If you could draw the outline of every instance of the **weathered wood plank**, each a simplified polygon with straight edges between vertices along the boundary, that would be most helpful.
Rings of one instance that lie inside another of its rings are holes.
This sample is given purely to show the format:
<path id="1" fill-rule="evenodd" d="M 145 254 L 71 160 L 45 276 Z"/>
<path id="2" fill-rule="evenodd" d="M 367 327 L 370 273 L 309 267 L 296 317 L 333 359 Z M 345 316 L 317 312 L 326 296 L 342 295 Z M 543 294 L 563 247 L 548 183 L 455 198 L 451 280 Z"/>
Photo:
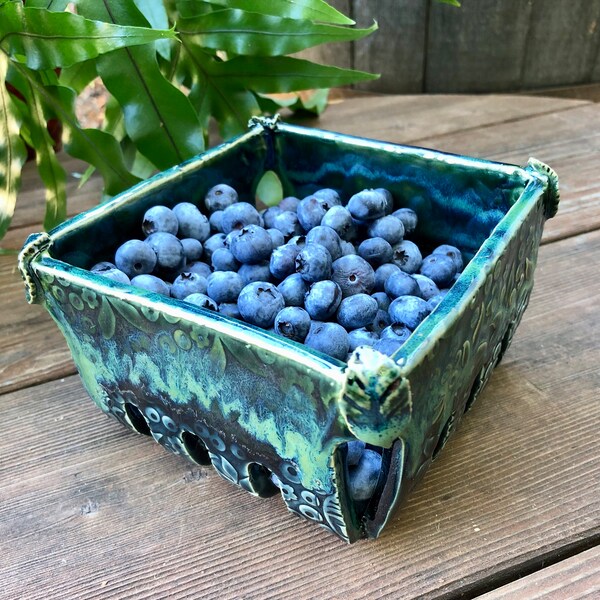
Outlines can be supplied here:
<path id="1" fill-rule="evenodd" d="M 358 84 L 356 88 L 379 92 L 396 93 L 417 93 L 423 91 L 423 81 L 428 10 L 428 0 L 380 0 L 376 3 L 359 0 L 353 0 L 353 16 L 359 26 L 367 27 L 376 19 L 379 26 L 379 30 L 367 38 L 353 42 L 354 68 L 381 74 L 380 80 Z"/>
<path id="2" fill-rule="evenodd" d="M 520 89 L 522 65 L 528 32 L 532 3 L 519 0 L 464 0 L 460 9 L 432 1 L 430 15 L 424 92 L 496 92 Z"/>
<path id="3" fill-rule="evenodd" d="M 507 598 L 533 600 L 540 598 L 547 600 L 562 600 L 568 598 L 581 600 L 585 598 L 593 599 L 600 597 L 600 547 L 595 547 L 504 586 L 478 597 L 478 600 L 503 600 Z"/>
<path id="4" fill-rule="evenodd" d="M 575 84 L 588 81 L 596 59 L 600 37 L 598 26 L 600 19 L 600 2 L 591 2 L 587 0 L 572 0 L 566 3 L 561 0 L 534 0 L 531 12 L 529 31 L 527 37 L 523 62 L 522 78 L 519 89 L 533 89 L 546 86 Z"/>
<path id="5" fill-rule="evenodd" d="M 268 597 L 318 598 L 332 596 L 348 599 L 376 598 L 455 597 L 498 575 L 519 574 L 519 566 L 600 534 L 600 454 L 598 390 L 600 386 L 600 281 L 600 231 L 542 246 L 533 297 L 510 350 L 481 398 L 400 513 L 392 520 L 380 540 L 347 547 L 327 533 L 288 514 L 279 499 L 259 500 L 238 491 L 207 468 L 191 468 L 150 441 L 126 433 L 119 425 L 105 418 L 87 398 L 76 376 L 2 396 L 3 459 L 0 463 L 0 597 L 38 599 L 230 598 L 261 599 Z"/>

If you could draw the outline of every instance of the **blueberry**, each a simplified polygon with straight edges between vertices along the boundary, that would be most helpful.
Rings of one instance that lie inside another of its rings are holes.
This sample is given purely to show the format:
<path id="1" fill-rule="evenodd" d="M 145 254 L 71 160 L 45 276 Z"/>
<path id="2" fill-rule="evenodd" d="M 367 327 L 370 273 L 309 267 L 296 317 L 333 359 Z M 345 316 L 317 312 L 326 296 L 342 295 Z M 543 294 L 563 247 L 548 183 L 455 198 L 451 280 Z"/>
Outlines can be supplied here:
<path id="1" fill-rule="evenodd" d="M 142 274 L 131 278 L 131 285 L 149 291 L 158 293 L 166 296 L 170 296 L 170 290 L 168 284 L 161 279 L 153 275 L 147 274 Z"/>
<path id="2" fill-rule="evenodd" d="M 334 206 L 326 212 L 321 221 L 321 225 L 330 227 L 336 231 L 342 240 L 350 241 L 356 236 L 356 228 L 352 216 L 347 208 L 342 206 Z"/>
<path id="3" fill-rule="evenodd" d="M 382 462 L 381 455 L 374 451 L 366 448 L 363 452 L 357 465 L 353 467 L 349 467 L 349 492 L 352 499 L 356 501 L 365 501 L 370 499 L 376 490 L 381 472 Z"/>
<path id="4" fill-rule="evenodd" d="M 240 229 L 238 235 L 234 236 L 230 244 L 230 249 L 236 260 L 243 264 L 257 264 L 269 259 L 272 251 L 272 243 L 271 238 L 266 230 L 257 225 L 246 225 Z"/>
<path id="5" fill-rule="evenodd" d="M 146 237 L 151 234 L 160 231 L 166 232 L 175 235 L 177 234 L 179 226 L 178 220 L 174 212 L 166 206 L 158 205 L 147 210 L 144 215 L 142 222 L 142 231 Z"/>
<path id="6" fill-rule="evenodd" d="M 275 227 L 274 223 L 275 217 L 282 213 L 282 209 L 278 206 L 270 207 L 259 213 L 262 217 L 264 222 L 264 227 L 268 229 Z"/>
<path id="7" fill-rule="evenodd" d="M 206 278 L 211 274 L 211 269 L 208 264 L 201 261 L 195 261 L 185 265 L 186 272 L 196 273 Z"/>
<path id="8" fill-rule="evenodd" d="M 342 255 L 344 256 L 357 254 L 357 252 L 355 246 L 350 242 L 343 240 L 342 239 L 341 243 Z"/>
<path id="9" fill-rule="evenodd" d="M 348 466 L 356 466 L 359 462 L 366 445 L 365 442 L 358 440 L 354 440 L 346 443 L 347 449 L 346 462 Z"/>
<path id="10" fill-rule="evenodd" d="M 107 269 L 102 271 L 96 271 L 96 273 L 113 281 L 126 284 L 130 284 L 130 279 L 124 272 L 120 270 L 116 268 Z"/>
<path id="11" fill-rule="evenodd" d="M 392 323 L 405 325 L 412 331 L 417 327 L 430 312 L 426 301 L 419 297 L 407 295 L 396 298 L 390 305 L 388 312 Z"/>
<path id="12" fill-rule="evenodd" d="M 401 271 L 399 267 L 393 263 L 388 263 L 382 265 L 376 269 L 374 274 L 375 280 L 374 289 L 378 291 L 384 291 L 385 287 L 385 283 L 392 274 Z"/>
<path id="13" fill-rule="evenodd" d="M 358 254 L 374 267 L 377 267 L 390 261 L 391 261 L 393 253 L 391 245 L 387 241 L 382 238 L 375 237 L 364 240 L 358 247 Z"/>
<path id="14" fill-rule="evenodd" d="M 185 238 L 181 240 L 187 262 L 193 262 L 198 260 L 201 258 L 203 250 L 202 244 L 200 241 L 193 238 Z"/>
<path id="15" fill-rule="evenodd" d="M 299 273 L 294 273 L 283 280 L 278 286 L 279 291 L 282 293 L 286 306 L 303 306 L 305 296 L 308 290 L 308 284 L 304 281 Z"/>
<path id="16" fill-rule="evenodd" d="M 196 273 L 186 272 L 182 272 L 173 282 L 170 292 L 171 296 L 178 299 L 183 299 L 193 293 L 199 293 L 206 294 L 207 288 L 207 279 Z"/>
<path id="17" fill-rule="evenodd" d="M 147 274 L 152 272 L 156 266 L 157 262 L 157 255 L 152 246 L 147 243 L 140 240 L 129 240 L 120 246 L 117 250 L 115 256 L 115 264 L 117 268 L 125 273 L 130 277 L 142 274 Z M 167 233 L 162 234 L 153 234 L 156 235 L 162 235 L 175 237 Z"/>
<path id="18" fill-rule="evenodd" d="M 437 247 L 433 250 L 432 254 L 443 254 L 452 259 L 454 263 L 455 267 L 457 273 L 462 271 L 464 265 L 462 256 L 461 251 L 457 248 L 450 245 L 445 244 Z"/>
<path id="19" fill-rule="evenodd" d="M 347 255 L 340 258 L 335 261 L 332 266 L 332 273 L 331 278 L 340 286 L 344 297 L 360 293 L 371 293 L 374 286 L 374 272 L 372 266 L 358 255 Z"/>
<path id="20" fill-rule="evenodd" d="M 303 199 L 299 204 L 297 208 L 297 213 L 298 219 L 303 229 L 307 232 L 314 227 L 320 225 L 322 219 L 331 206 L 327 200 L 318 198 L 317 196 L 311 195 Z"/>
<path id="21" fill-rule="evenodd" d="M 222 303 L 218 305 L 218 312 L 229 317 L 236 319 L 241 320 L 241 316 L 236 302 L 232 303 Z"/>
<path id="22" fill-rule="evenodd" d="M 178 236 L 182 238 L 193 238 L 198 240 L 204 242 L 210 237 L 210 224 L 207 217 L 203 214 L 200 211 L 195 205 L 188 202 L 183 202 L 173 206 L 173 211 L 177 218 L 179 224 L 178 231 Z"/>
<path id="23" fill-rule="evenodd" d="M 306 237 L 303 235 L 296 235 L 289 239 L 287 243 L 291 245 L 296 245 L 300 247 L 302 250 L 306 244 Z"/>
<path id="24" fill-rule="evenodd" d="M 418 224 L 418 219 L 417 215 L 415 211 L 409 208 L 401 208 L 392 213 L 392 216 L 394 216 L 401 220 L 404 226 L 405 234 L 410 234 L 414 232 Z"/>
<path id="25" fill-rule="evenodd" d="M 296 197 L 290 196 L 291 197 L 286 197 L 281 200 L 279 207 L 282 211 L 289 211 L 296 212 L 298 204 L 300 203 L 300 199 Z"/>
<path id="26" fill-rule="evenodd" d="M 102 261 L 97 263 L 90 268 L 90 271 L 96 273 L 101 273 L 112 269 L 116 269 L 116 265 L 115 264 L 108 261 Z"/>
<path id="27" fill-rule="evenodd" d="M 400 270 L 400 271 L 394 273 L 386 280 L 384 288 L 386 293 L 392 298 L 409 295 L 412 296 L 421 296 L 420 288 L 416 279 L 410 275 Z"/>
<path id="28" fill-rule="evenodd" d="M 339 235 L 331 227 L 319 225 L 311 229 L 306 235 L 306 244 L 314 243 L 319 244 L 326 248 L 329 252 L 333 261 L 342 256 L 341 241 Z"/>
<path id="29" fill-rule="evenodd" d="M 350 351 L 354 351 L 357 347 L 362 346 L 372 346 L 379 340 L 379 336 L 376 333 L 365 328 L 360 328 L 352 330 L 348 334 L 348 336 Z"/>
<path id="30" fill-rule="evenodd" d="M 283 234 L 277 229 L 271 228 L 266 230 L 269 235 L 271 239 L 271 243 L 273 248 L 279 247 L 285 244 L 285 239 Z"/>
<path id="31" fill-rule="evenodd" d="M 245 264 L 240 267 L 238 271 L 239 274 L 246 285 L 253 282 L 268 281 L 271 279 L 271 275 L 269 265 L 269 261 L 257 264 Z"/>
<path id="32" fill-rule="evenodd" d="M 382 309 L 378 309 L 376 314 L 372 322 L 368 325 L 368 329 L 374 332 L 379 336 L 383 330 L 390 325 L 391 321 L 388 311 Z"/>
<path id="33" fill-rule="evenodd" d="M 342 299 L 342 295 L 340 287 L 334 282 L 330 280 L 323 280 L 312 284 L 304 299 L 305 308 L 312 319 L 319 321 L 324 321 L 332 317 L 335 313 Z"/>
<path id="34" fill-rule="evenodd" d="M 245 286 L 240 293 L 238 300 L 238 306 L 240 313 L 246 322 L 264 328 L 269 328 L 273 326 L 275 318 L 278 312 L 284 308 L 285 302 L 282 294 L 273 284 L 265 282 L 254 282 Z"/>
<path id="35" fill-rule="evenodd" d="M 348 335 L 345 329 L 337 323 L 313 321 L 305 342 L 305 344 L 309 347 L 342 361 L 346 360 L 349 348 Z"/>
<path id="36" fill-rule="evenodd" d="M 207 280 L 207 285 L 206 294 L 218 304 L 227 303 L 232 303 L 237 301 L 243 287 L 244 283 L 241 277 L 238 273 L 231 271 L 218 271 L 211 274 Z"/>
<path id="37" fill-rule="evenodd" d="M 286 278 L 289 275 L 295 272 L 296 268 L 295 260 L 300 251 L 300 247 L 292 244 L 287 244 L 274 249 L 271 255 L 269 266 L 271 274 L 276 278 L 281 280 Z"/>
<path id="38" fill-rule="evenodd" d="M 308 313 L 303 309 L 299 307 L 285 307 L 276 316 L 274 324 L 275 332 L 289 339 L 299 342 L 303 342 L 308 334 L 311 323 L 311 319 Z"/>
<path id="39" fill-rule="evenodd" d="M 172 234 L 164 232 L 156 232 L 147 237 L 144 243 L 148 245 L 156 254 L 156 265 L 154 271 L 157 275 L 168 277 L 180 273 L 185 265 L 185 255 L 183 246 L 180 240 Z"/>
<path id="40" fill-rule="evenodd" d="M 312 283 L 321 280 L 330 278 L 332 269 L 332 263 L 331 256 L 328 250 L 319 244 L 308 244 L 300 251 L 295 260 L 296 271 L 301 274 L 302 278 L 309 283 Z"/>
<path id="41" fill-rule="evenodd" d="M 209 218 L 209 222 L 211 229 L 211 231 L 215 232 L 222 233 L 222 223 L 223 211 L 219 210 L 212 213 Z"/>
<path id="42" fill-rule="evenodd" d="M 371 190 L 364 190 L 352 196 L 348 202 L 347 207 L 353 218 L 361 222 L 370 222 L 385 216 L 392 208 L 389 204 L 389 200 L 384 193 L 378 190 Z"/>
<path id="43" fill-rule="evenodd" d="M 449 287 L 453 283 L 456 272 L 456 268 L 454 260 L 444 254 L 431 254 L 423 260 L 420 268 L 421 274 L 431 279 L 437 285 L 442 288 Z"/>
<path id="44" fill-rule="evenodd" d="M 390 339 L 398 341 L 404 343 L 410 336 L 412 332 L 409 328 L 404 325 L 400 324 L 393 324 L 383 329 L 380 334 L 381 339 Z"/>
<path id="45" fill-rule="evenodd" d="M 374 221 L 369 225 L 368 234 L 371 237 L 379 237 L 384 239 L 392 246 L 402 241 L 405 232 L 403 223 L 400 219 L 392 215 L 388 215 Z"/>
<path id="46" fill-rule="evenodd" d="M 420 293 L 419 295 L 425 300 L 427 301 L 434 296 L 439 295 L 439 289 L 434 281 L 424 275 L 420 274 L 414 274 L 412 277 L 416 280 L 419 287 Z"/>
<path id="47" fill-rule="evenodd" d="M 330 207 L 338 205 L 341 205 L 341 200 L 338 192 L 333 189 L 329 188 L 324 188 L 318 190 L 313 193 L 314 196 L 327 202 Z"/>
<path id="48" fill-rule="evenodd" d="M 210 189 L 205 196 L 205 205 L 208 211 L 212 213 L 216 211 L 223 210 L 232 205 L 238 202 L 238 195 L 235 189 L 226 184 L 218 184 Z"/>
<path id="49" fill-rule="evenodd" d="M 236 204 L 231 205 L 224 209 L 221 223 L 223 232 L 227 234 L 234 230 L 239 229 L 247 225 L 260 225 L 261 218 L 255 207 L 248 203 L 243 202 L 239 202 Z"/>
<path id="50" fill-rule="evenodd" d="M 420 268 L 422 260 L 422 256 L 420 251 L 416 244 L 408 240 L 404 240 L 393 247 L 393 253 L 392 262 L 398 266 L 403 271 L 410 274 L 416 273 Z"/>
<path id="51" fill-rule="evenodd" d="M 212 254 L 217 249 L 226 247 L 225 240 L 227 236 L 223 233 L 216 233 L 207 239 L 204 245 L 204 253 L 207 260 L 211 260 Z"/>
<path id="52" fill-rule="evenodd" d="M 384 188 L 376 188 L 375 191 L 381 194 L 385 197 L 386 207 L 386 214 L 391 214 L 394 209 L 394 202 L 392 193 L 388 189 Z"/>
<path id="53" fill-rule="evenodd" d="M 231 250 L 227 248 L 218 248 L 212 253 L 211 260 L 212 267 L 216 271 L 238 271 L 240 264 L 235 258 L 231 252 Z"/>
<path id="54" fill-rule="evenodd" d="M 372 347 L 376 350 L 386 355 L 391 356 L 395 354 L 402 346 L 403 342 L 393 339 L 387 338 L 377 340 L 379 341 Z"/>
<path id="55" fill-rule="evenodd" d="M 445 296 L 449 290 L 447 289 L 443 289 L 445 290 L 440 290 L 440 292 L 438 295 L 434 296 L 427 301 L 428 307 L 432 312 L 438 306 Z"/>
<path id="56" fill-rule="evenodd" d="M 199 307 L 214 311 L 218 310 L 217 304 L 209 297 L 205 294 L 201 293 L 194 293 L 184 298 L 184 301 Z"/>
<path id="57" fill-rule="evenodd" d="M 345 329 L 350 330 L 360 328 L 371 324 L 377 314 L 378 308 L 377 301 L 368 294 L 360 293 L 344 298 L 341 302 L 337 311 L 337 320 Z"/>
<path id="58" fill-rule="evenodd" d="M 390 297 L 384 292 L 379 291 L 370 295 L 377 301 L 379 309 L 387 311 L 391 302 Z"/>

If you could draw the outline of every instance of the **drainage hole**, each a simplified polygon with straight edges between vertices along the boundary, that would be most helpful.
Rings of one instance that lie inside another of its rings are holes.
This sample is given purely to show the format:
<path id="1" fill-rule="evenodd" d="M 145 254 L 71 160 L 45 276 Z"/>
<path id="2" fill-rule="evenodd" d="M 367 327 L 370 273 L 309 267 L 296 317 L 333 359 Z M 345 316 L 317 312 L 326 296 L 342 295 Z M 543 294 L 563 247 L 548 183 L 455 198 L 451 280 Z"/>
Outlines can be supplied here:
<path id="1" fill-rule="evenodd" d="M 131 423 L 134 430 L 141 434 L 149 436 L 151 435 L 151 431 L 145 418 L 139 408 L 135 405 L 131 403 L 127 402 L 124 405 L 125 411 Z"/>

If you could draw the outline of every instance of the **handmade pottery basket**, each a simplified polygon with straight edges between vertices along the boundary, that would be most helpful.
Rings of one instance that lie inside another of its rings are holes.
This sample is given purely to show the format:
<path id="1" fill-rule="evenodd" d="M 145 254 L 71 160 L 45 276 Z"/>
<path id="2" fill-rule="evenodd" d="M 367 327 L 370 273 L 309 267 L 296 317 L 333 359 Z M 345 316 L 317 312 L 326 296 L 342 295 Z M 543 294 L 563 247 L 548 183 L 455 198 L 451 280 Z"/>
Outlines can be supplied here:
<path id="1" fill-rule="evenodd" d="M 72 219 L 49 233 L 29 236 L 19 262 L 29 303 L 44 303 L 65 336 L 86 389 L 100 408 L 132 430 L 151 436 L 168 450 L 201 464 L 212 464 L 221 476 L 259 497 L 281 493 L 289 510 L 323 526 L 347 542 L 378 536 L 393 512 L 444 445 L 465 411 L 473 404 L 509 345 L 530 297 L 538 249 L 545 220 L 555 214 L 559 198 L 557 178 L 552 169 L 533 159 L 523 168 L 277 123 L 276 119 L 254 119 L 247 134 L 155 176 L 110 201 Z M 179 301 L 109 280 L 86 270 L 97 261 L 111 259 L 117 246 L 138 231 L 143 213 L 152 205 L 189 201 L 201 204 L 208 189 L 221 181 L 237 188 L 241 200 L 252 201 L 258 181 L 268 169 L 277 172 L 286 194 L 302 197 L 321 187 L 335 188 L 345 198 L 364 188 L 388 187 L 398 207 L 409 206 L 419 214 L 417 241 L 425 250 L 443 242 L 459 246 L 468 265 L 449 293 L 392 358 L 371 349 L 357 349 L 347 364 L 236 320 Z M 346 443 L 356 438 L 383 450 L 383 466 L 376 493 L 366 507 L 353 502 L 347 490 Z M 280 491 L 272 484 L 272 473 L 281 481 Z"/>

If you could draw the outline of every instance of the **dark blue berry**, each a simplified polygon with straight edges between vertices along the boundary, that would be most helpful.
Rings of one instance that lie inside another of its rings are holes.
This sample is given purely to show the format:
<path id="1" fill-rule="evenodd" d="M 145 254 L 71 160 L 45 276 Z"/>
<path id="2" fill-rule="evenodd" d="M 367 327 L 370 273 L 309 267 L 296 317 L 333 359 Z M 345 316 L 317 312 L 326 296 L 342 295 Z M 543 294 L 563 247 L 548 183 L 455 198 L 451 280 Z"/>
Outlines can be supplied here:
<path id="1" fill-rule="evenodd" d="M 232 303 L 223 303 L 218 305 L 218 312 L 229 317 L 236 319 L 241 320 L 241 315 L 238 308 L 237 302 Z"/>
<path id="2" fill-rule="evenodd" d="M 350 330 L 360 328 L 371 324 L 379 309 L 376 300 L 369 295 L 361 293 L 346 297 L 341 302 L 337 311 L 337 320 L 345 329 Z"/>
<path id="3" fill-rule="evenodd" d="M 438 306 L 445 296 L 449 290 L 445 289 L 444 290 L 440 290 L 440 292 L 438 295 L 434 296 L 427 301 L 428 307 L 430 311 L 433 311 Z"/>
<path id="4" fill-rule="evenodd" d="M 218 307 L 216 303 L 209 297 L 205 294 L 201 293 L 194 293 L 184 298 L 185 301 L 196 306 L 213 311 L 217 311 Z"/>
<path id="5" fill-rule="evenodd" d="M 377 340 L 379 341 L 372 347 L 376 350 L 388 356 L 394 355 L 402 346 L 403 342 L 393 339 L 387 338 Z"/>
<path id="6" fill-rule="evenodd" d="M 225 248 L 226 246 L 225 239 L 226 241 L 226 235 L 223 233 L 216 233 L 207 239 L 204 245 L 204 252 L 206 259 L 210 261 L 214 251 L 220 248 Z"/>
<path id="7" fill-rule="evenodd" d="M 298 204 L 300 203 L 300 199 L 296 197 L 290 196 L 282 199 L 278 207 L 283 211 L 289 211 L 296 212 Z"/>
<path id="8" fill-rule="evenodd" d="M 371 293 L 374 286 L 374 271 L 370 264 L 358 255 L 347 255 L 340 258 L 335 261 L 332 266 L 332 270 L 331 279 L 337 283 L 340 287 L 344 297 L 361 293 Z"/>
<path id="9" fill-rule="evenodd" d="M 349 492 L 352 499 L 356 501 L 365 501 L 370 499 L 376 490 L 381 472 L 382 462 L 381 455 L 374 451 L 366 448 L 363 452 L 357 465 L 349 468 Z"/>
<path id="10" fill-rule="evenodd" d="M 194 261 L 194 262 L 187 264 L 185 268 L 187 272 L 196 273 L 206 278 L 210 275 L 212 271 L 208 264 L 200 261 Z"/>
<path id="11" fill-rule="evenodd" d="M 241 265 L 235 258 L 229 248 L 218 248 L 212 253 L 211 260 L 211 264 L 215 271 L 237 271 Z"/>
<path id="12" fill-rule="evenodd" d="M 101 273 L 108 270 L 115 269 L 116 265 L 115 264 L 108 261 L 102 261 L 97 263 L 90 268 L 90 271 L 96 273 Z"/>
<path id="13" fill-rule="evenodd" d="M 385 194 L 378 190 L 364 190 L 352 196 L 348 202 L 347 207 L 353 218 L 361 222 L 370 222 L 385 216 L 391 209 L 388 199 Z"/>
<path id="14" fill-rule="evenodd" d="M 259 225 L 260 227 L 261 218 L 255 207 L 248 203 L 242 202 L 225 207 L 221 221 L 223 233 L 227 234 L 234 230 L 239 229 L 248 225 Z"/>
<path id="15" fill-rule="evenodd" d="M 283 280 L 278 286 L 279 291 L 281 292 L 284 298 L 286 306 L 303 306 L 305 296 L 308 290 L 308 284 L 304 281 L 299 273 L 294 273 Z"/>
<path id="16" fill-rule="evenodd" d="M 170 289 L 168 284 L 161 279 L 153 275 L 147 274 L 143 274 L 132 278 L 130 284 L 138 288 L 168 296 L 170 295 Z"/>
<path id="17" fill-rule="evenodd" d="M 415 211 L 409 208 L 400 208 L 391 214 L 401 220 L 404 226 L 405 234 L 410 234 L 414 232 L 418 224 L 418 219 L 417 215 Z"/>
<path id="18" fill-rule="evenodd" d="M 391 322 L 389 314 L 386 310 L 378 309 L 376 314 L 372 322 L 367 327 L 374 332 L 379 335 L 385 328 L 389 326 Z"/>
<path id="19" fill-rule="evenodd" d="M 230 243 L 230 249 L 236 260 L 243 264 L 257 264 L 269 259 L 272 251 L 272 243 L 271 238 L 266 230 L 257 225 L 246 225 L 239 230 L 238 235 L 234 236 Z"/>
<path id="20" fill-rule="evenodd" d="M 438 286 L 442 288 L 449 287 L 453 283 L 456 272 L 456 268 L 454 260 L 444 254 L 432 254 L 424 258 L 422 262 L 420 269 L 421 274 L 429 278 Z"/>
<path id="21" fill-rule="evenodd" d="M 96 271 L 96 273 L 113 281 L 125 284 L 130 284 L 130 279 L 124 272 L 120 270 L 116 268 L 107 269 L 102 271 Z"/>
<path id="22" fill-rule="evenodd" d="M 271 274 L 276 278 L 281 280 L 285 278 L 296 271 L 296 258 L 300 251 L 301 250 L 299 246 L 291 244 L 287 244 L 274 249 L 271 255 L 269 266 Z"/>
<path id="23" fill-rule="evenodd" d="M 341 290 L 337 284 L 330 280 L 324 280 L 313 283 L 310 287 L 305 297 L 304 302 L 305 308 L 312 319 L 319 321 L 324 321 L 330 319 L 335 313 L 342 299 L 342 295 Z"/>
<path id="24" fill-rule="evenodd" d="M 279 247 L 285 244 L 285 239 L 283 234 L 277 229 L 273 228 L 270 228 L 266 230 L 269 235 L 271 239 L 272 247 L 275 248 Z"/>
<path id="25" fill-rule="evenodd" d="M 334 206 L 326 212 L 321 221 L 321 225 L 330 227 L 336 231 L 342 240 L 350 241 L 356 236 L 356 228 L 352 216 L 346 207 L 340 206 Z"/>
<path id="26" fill-rule="evenodd" d="M 354 351 L 358 346 L 373 346 L 379 339 L 378 334 L 365 328 L 360 328 L 352 330 L 348 333 L 349 347 L 350 351 Z"/>
<path id="27" fill-rule="evenodd" d="M 391 303 L 388 311 L 392 323 L 404 325 L 412 331 L 423 321 L 430 311 L 426 301 L 421 298 L 414 296 L 400 296 Z"/>
<path id="28" fill-rule="evenodd" d="M 381 339 L 390 339 L 398 341 L 403 343 L 409 338 L 412 333 L 410 329 L 404 325 L 400 324 L 393 324 L 383 329 L 380 334 Z"/>
<path id="29" fill-rule="evenodd" d="M 173 206 L 173 211 L 177 218 L 179 224 L 178 231 L 178 236 L 182 238 L 193 238 L 198 240 L 204 242 L 210 237 L 210 224 L 207 217 L 193 204 L 187 202 L 183 202 Z"/>
<path id="30" fill-rule="evenodd" d="M 409 295 L 412 296 L 421 296 L 420 288 L 416 279 L 410 275 L 400 270 L 400 271 L 391 274 L 389 278 L 386 280 L 384 288 L 386 293 L 392 298 Z"/>
<path id="31" fill-rule="evenodd" d="M 434 281 L 424 275 L 420 274 L 415 274 L 411 276 L 416 280 L 419 287 L 420 293 L 419 295 L 425 300 L 427 301 L 431 298 L 439 294 L 440 291 Z"/>
<path id="32" fill-rule="evenodd" d="M 243 264 L 238 270 L 239 275 L 241 276 L 244 283 L 247 284 L 254 282 L 267 281 L 271 280 L 271 275 L 269 266 L 269 262 L 265 262 L 257 264 Z"/>
<path id="33" fill-rule="evenodd" d="M 374 289 L 378 291 L 385 291 L 385 283 L 392 274 L 400 271 L 399 267 L 393 263 L 388 263 L 383 265 L 382 265 L 376 269 L 374 274 L 375 280 Z"/>
<path id="34" fill-rule="evenodd" d="M 314 321 L 311 325 L 311 327 L 305 341 L 305 345 L 318 351 L 331 356 L 342 361 L 346 360 L 349 348 L 348 335 L 345 329 L 340 324 L 329 322 L 320 322 Z"/>
<path id="35" fill-rule="evenodd" d="M 408 240 L 404 240 L 393 247 L 393 253 L 392 262 L 398 266 L 403 271 L 410 274 L 416 273 L 420 268 L 422 261 L 422 256 L 420 251 L 416 244 Z"/>
<path id="36" fill-rule="evenodd" d="M 207 285 L 206 294 L 214 300 L 217 304 L 228 303 L 232 303 L 237 301 L 243 287 L 244 283 L 241 277 L 238 273 L 231 271 L 216 271 L 209 276 L 207 280 Z"/>
<path id="37" fill-rule="evenodd" d="M 400 219 L 391 215 L 387 215 L 376 220 L 369 225 L 368 231 L 369 237 L 379 237 L 384 239 L 392 246 L 402 241 L 405 232 L 403 223 Z"/>
<path id="38" fill-rule="evenodd" d="M 308 313 L 303 309 L 299 307 L 286 307 L 281 310 L 275 318 L 274 327 L 276 333 L 289 339 L 299 342 L 303 342 L 308 334 L 311 323 L 311 319 Z"/>
<path id="39" fill-rule="evenodd" d="M 318 190 L 313 193 L 313 195 L 320 199 L 325 201 L 331 206 L 341 205 L 341 200 L 338 192 L 333 189 L 329 188 L 324 188 Z"/>
<path id="40" fill-rule="evenodd" d="M 374 267 L 377 267 L 390 261 L 393 255 L 392 246 L 387 241 L 382 238 L 375 237 L 364 240 L 358 247 L 358 254 Z"/>
<path id="41" fill-rule="evenodd" d="M 198 240 L 193 238 L 185 238 L 180 240 L 183 247 L 187 262 L 193 262 L 198 260 L 201 258 L 203 251 L 202 243 Z"/>
<path id="42" fill-rule="evenodd" d="M 385 292 L 376 292 L 370 295 L 378 302 L 379 309 L 387 311 L 391 302 L 390 298 Z"/>
<path id="43" fill-rule="evenodd" d="M 153 233 L 161 231 L 176 235 L 179 227 L 178 219 L 172 210 L 165 206 L 157 205 L 147 210 L 144 215 L 142 222 L 142 231 L 146 237 Z"/>
<path id="44" fill-rule="evenodd" d="M 262 217 L 264 222 L 264 227 L 268 229 L 274 227 L 274 221 L 275 217 L 282 213 L 282 209 L 278 206 L 272 206 L 264 210 L 259 213 Z"/>
<path id="45" fill-rule="evenodd" d="M 295 259 L 296 271 L 301 274 L 302 278 L 309 283 L 331 278 L 332 264 L 331 256 L 328 250 L 319 244 L 306 244 Z"/>
<path id="46" fill-rule="evenodd" d="M 278 312 L 284 308 L 285 304 L 284 299 L 281 293 L 273 284 L 265 282 L 254 282 L 245 286 L 240 293 L 238 300 L 238 306 L 240 313 L 245 321 L 254 325 L 264 328 L 269 328 L 273 326 L 275 318 Z"/>
<path id="47" fill-rule="evenodd" d="M 122 271 L 130 277 L 142 274 L 147 274 L 152 272 L 156 266 L 157 262 L 157 255 L 152 246 L 147 243 L 140 240 L 129 240 L 120 246 L 117 250 L 115 256 L 115 264 L 118 269 Z M 164 235 L 171 236 L 171 234 L 165 234 Z"/>
<path id="48" fill-rule="evenodd" d="M 219 210 L 212 213 L 209 218 L 209 223 L 212 231 L 215 232 L 222 233 L 222 223 L 223 211 Z"/>
<path id="49" fill-rule="evenodd" d="M 462 256 L 461 251 L 457 248 L 450 245 L 445 244 L 439 246 L 433 250 L 432 254 L 442 254 L 448 257 L 453 260 L 455 267 L 457 273 L 461 272 L 464 265 Z"/>
<path id="50" fill-rule="evenodd" d="M 301 234 L 303 230 L 299 222 L 297 214 L 295 212 L 287 211 L 283 211 L 278 215 L 276 216 L 273 222 L 273 227 L 281 232 L 284 236 L 287 239 L 293 236 Z"/>
<path id="51" fill-rule="evenodd" d="M 232 205 L 238 202 L 238 195 L 235 189 L 226 184 L 218 184 L 210 189 L 205 196 L 205 205 L 207 209 L 211 213 L 216 211 L 223 210 Z"/>
<path id="52" fill-rule="evenodd" d="M 356 466 L 359 462 L 363 452 L 366 446 L 365 442 L 358 440 L 354 440 L 346 443 L 347 451 L 346 462 L 348 466 Z"/>
<path id="53" fill-rule="evenodd" d="M 306 235 L 306 244 L 315 243 L 324 246 L 329 252 L 333 261 L 342 256 L 341 241 L 339 235 L 331 227 L 319 225 L 309 231 Z"/>
<path id="54" fill-rule="evenodd" d="M 305 232 L 307 232 L 314 227 L 320 225 L 322 219 L 327 211 L 331 206 L 327 200 L 318 198 L 317 196 L 312 195 L 303 199 L 299 204 L 297 208 L 297 213 L 298 219 Z"/>
<path id="55" fill-rule="evenodd" d="M 144 243 L 154 250 L 156 257 L 156 265 L 154 271 L 157 275 L 168 277 L 174 276 L 180 273 L 184 267 L 186 260 L 183 246 L 178 238 L 171 234 L 164 232 L 156 232 L 147 237 Z"/>
<path id="56" fill-rule="evenodd" d="M 207 290 L 207 280 L 200 275 L 186 271 L 180 274 L 173 282 L 170 292 L 171 296 L 178 299 L 183 299 L 193 293 L 200 293 L 205 294 Z"/>
<path id="57" fill-rule="evenodd" d="M 350 242 L 349 242 L 342 240 L 341 243 L 342 255 L 344 256 L 357 254 L 357 252 L 355 246 Z"/>

